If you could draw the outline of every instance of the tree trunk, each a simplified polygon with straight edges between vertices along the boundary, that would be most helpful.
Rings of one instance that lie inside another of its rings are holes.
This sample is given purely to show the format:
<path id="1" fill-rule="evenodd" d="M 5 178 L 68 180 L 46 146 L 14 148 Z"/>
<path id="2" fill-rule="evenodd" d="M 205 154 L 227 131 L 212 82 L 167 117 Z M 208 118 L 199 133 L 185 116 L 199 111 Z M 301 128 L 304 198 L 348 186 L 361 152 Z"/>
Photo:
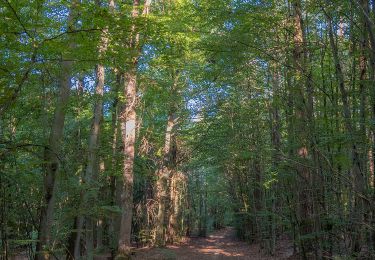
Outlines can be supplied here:
<path id="1" fill-rule="evenodd" d="M 123 158 L 124 162 L 123 167 L 123 183 L 121 199 L 122 203 L 122 211 L 119 242 L 118 248 L 119 254 L 126 256 L 129 255 L 131 246 L 131 229 L 132 221 L 133 199 L 133 181 L 134 177 L 133 172 L 135 154 L 136 126 L 136 83 L 136 64 L 134 64 L 132 71 L 126 74 L 125 92 L 126 100 L 125 110 L 122 115 L 121 123 L 123 150 Z"/>
<path id="2" fill-rule="evenodd" d="M 118 92 L 120 88 L 121 84 L 121 73 L 115 68 L 116 79 L 115 88 L 112 90 L 115 97 L 112 106 L 112 129 L 113 133 L 112 138 L 112 148 L 111 171 L 110 183 L 111 205 L 114 206 L 121 206 L 121 188 L 122 186 L 121 181 L 123 180 L 116 175 L 118 166 L 117 160 L 118 152 L 119 122 L 119 103 Z M 119 237 L 120 224 L 121 220 L 121 216 L 115 215 L 112 218 L 108 228 L 109 228 L 110 240 L 110 245 L 112 257 L 114 258 L 117 250 L 117 246 Z"/>
<path id="3" fill-rule="evenodd" d="M 185 176 L 180 172 L 173 170 L 171 178 L 170 197 L 171 207 L 168 226 L 168 238 L 167 242 L 174 243 L 176 240 L 181 234 L 181 229 L 182 229 L 180 220 L 182 216 L 181 212 L 182 210 L 182 200 L 184 195 L 183 190 L 183 186 L 185 182 Z"/>
<path id="4" fill-rule="evenodd" d="M 166 218 L 168 198 L 168 180 L 170 179 L 170 175 L 172 171 L 172 163 L 173 151 L 172 147 L 174 132 L 175 127 L 177 122 L 177 118 L 175 113 L 172 109 L 168 116 L 168 120 L 165 135 L 165 139 L 163 155 L 161 166 L 157 173 L 158 177 L 157 186 L 158 210 L 156 225 L 156 235 L 155 242 L 157 246 L 164 246 L 166 241 Z"/>
<path id="5" fill-rule="evenodd" d="M 40 224 L 38 236 L 38 241 L 36 245 L 36 254 L 35 259 L 40 260 L 45 260 L 50 259 L 51 233 L 52 224 L 54 219 L 54 202 L 56 186 L 56 179 L 59 167 L 59 153 L 61 146 L 63 135 L 66 108 L 69 99 L 71 86 L 71 75 L 73 62 L 68 60 L 63 60 L 60 62 L 61 68 L 59 80 L 59 92 L 54 114 L 48 145 L 48 147 L 44 151 L 44 163 L 43 168 L 45 173 L 43 178 L 44 180 L 44 194 L 40 216 Z M 78 2 L 74 1 L 73 0 L 68 17 L 68 30 L 72 29 L 74 18 L 74 10 Z M 74 49 L 74 44 L 70 42 L 69 47 Z"/>
<path id="6" fill-rule="evenodd" d="M 371 102 L 371 118 L 372 122 L 375 122 L 375 34 L 375 24 L 374 26 L 375 19 L 369 21 L 369 13 L 368 8 L 365 12 L 364 18 L 368 19 L 367 24 L 367 29 L 370 41 L 370 49 L 369 47 L 370 55 L 370 80 L 371 84 L 369 85 Z M 372 154 L 372 162 L 369 163 L 372 167 L 372 186 L 373 190 L 372 199 L 372 204 L 375 205 L 375 169 L 374 171 L 375 163 L 375 124 L 373 123 L 371 128 L 372 148 L 371 146 Z M 372 226 L 375 226 L 375 207 L 372 207 Z M 375 229 L 372 232 L 372 249 L 375 250 Z M 372 10 L 373 14 L 372 17 L 374 17 L 375 11 L 375 2 L 372 0 Z"/>
<path id="7" fill-rule="evenodd" d="M 298 220 L 300 227 L 299 233 L 300 235 L 300 248 L 305 259 L 314 247 L 311 239 L 305 237 L 313 232 L 312 217 L 311 186 L 311 174 L 308 167 L 309 147 L 309 130 L 307 126 L 308 122 L 308 115 L 310 113 L 312 102 L 309 98 L 309 94 L 306 102 L 305 93 L 305 83 L 306 85 L 307 91 L 311 91 L 309 70 L 307 68 L 307 51 L 305 46 L 304 25 L 300 0 L 292 0 L 293 5 L 294 45 L 293 54 L 295 70 L 295 84 L 294 91 L 296 96 L 295 99 L 295 117 L 296 115 L 295 129 L 297 138 L 296 149 L 295 153 L 300 162 L 296 166 L 298 177 L 298 183 L 299 187 L 297 196 L 298 198 Z"/>
<path id="8" fill-rule="evenodd" d="M 281 77 L 279 69 L 277 65 L 273 63 L 271 67 L 272 87 L 273 98 L 272 99 L 272 104 L 270 112 L 271 132 L 271 141 L 273 150 L 272 157 L 272 165 L 273 171 L 277 172 L 281 161 L 281 126 L 279 106 L 280 98 L 279 100 L 280 90 L 280 77 Z M 277 192 L 280 188 L 279 185 L 275 184 L 272 190 L 272 200 L 271 211 L 269 229 L 269 243 L 268 248 L 270 255 L 274 255 L 276 248 L 276 220 L 274 216 L 277 214 Z"/>
<path id="9" fill-rule="evenodd" d="M 138 47 L 139 43 L 139 33 L 136 32 L 136 25 L 133 23 L 130 48 L 136 51 L 136 55 L 132 59 L 132 65 L 128 72 L 124 73 L 124 95 L 126 98 L 126 103 L 122 110 L 121 117 L 121 126 L 123 150 L 123 179 L 121 201 L 122 209 L 121 222 L 118 246 L 118 250 L 119 256 L 129 257 L 131 246 L 131 232 L 133 208 L 133 191 L 134 175 L 133 171 L 135 154 L 136 128 L 136 105 L 137 99 L 136 94 L 137 67 L 139 55 Z M 133 4 L 132 19 L 136 18 L 140 15 L 138 10 L 140 2 L 139 0 L 133 0 Z M 144 6 L 143 15 L 147 15 L 149 12 L 149 7 L 152 1 L 146 0 Z"/>
<path id="10" fill-rule="evenodd" d="M 73 228 L 75 229 L 75 232 L 71 232 L 68 239 L 68 245 L 66 255 L 67 253 L 66 257 L 68 260 L 73 259 L 77 259 L 80 255 L 79 249 L 79 245 L 76 243 L 80 243 L 81 237 L 81 229 L 83 228 L 83 219 L 79 216 L 75 216 L 73 224 Z M 75 156 L 81 156 L 82 152 L 81 129 L 81 125 L 79 121 L 79 124 L 77 132 L 77 155 Z M 78 78 L 77 87 L 78 92 L 77 94 L 80 100 L 81 100 L 83 94 L 84 88 L 84 83 L 83 78 Z M 82 107 L 81 101 L 78 106 L 77 112 L 78 116 L 81 112 L 81 105 Z M 81 222 L 78 221 L 82 220 Z"/>
<path id="11" fill-rule="evenodd" d="M 330 46 L 332 50 L 336 71 L 336 75 L 338 82 L 341 94 L 341 98 L 343 105 L 343 114 L 345 126 L 350 139 L 352 162 L 352 174 L 354 182 L 355 203 L 354 208 L 352 213 L 354 222 L 351 228 L 353 234 L 352 239 L 352 247 L 353 253 L 357 253 L 360 251 L 361 239 L 360 223 L 362 223 L 363 219 L 363 200 L 361 196 L 364 192 L 364 178 L 362 170 L 363 168 L 363 164 L 360 158 L 359 149 L 356 139 L 355 141 L 356 132 L 352 124 L 350 107 L 348 99 L 348 94 L 345 87 L 344 75 L 342 71 L 341 63 L 339 58 L 338 49 L 335 43 L 332 22 L 330 17 L 326 12 L 326 18 L 327 18 Z"/>
<path id="12" fill-rule="evenodd" d="M 91 125 L 90 136 L 88 142 L 88 147 L 87 164 L 83 179 L 84 183 L 90 187 L 92 186 L 94 180 L 97 179 L 98 171 L 98 155 L 97 155 L 101 122 L 103 115 L 103 98 L 105 78 L 105 70 L 104 65 L 98 64 L 96 67 L 96 77 L 95 98 L 94 113 Z M 85 221 L 83 216 L 77 216 L 77 220 L 75 221 L 76 227 L 75 225 L 76 234 L 71 236 L 71 239 L 75 240 L 74 242 L 70 242 L 70 244 L 74 244 L 74 250 L 67 253 L 67 259 L 73 259 L 70 257 L 79 258 L 80 254 L 80 242 L 83 223 L 86 222 L 86 241 L 90 244 L 86 244 L 87 254 L 89 260 L 93 258 L 92 252 L 93 250 L 93 226 L 94 228 L 93 219 L 87 216 Z M 108 26 L 103 31 L 98 48 L 99 59 L 103 58 L 108 46 Z M 83 208 L 87 206 L 90 200 L 88 192 L 84 191 L 81 200 L 80 208 Z M 109 6 L 112 12 L 115 3 L 111 0 L 109 2 Z"/>

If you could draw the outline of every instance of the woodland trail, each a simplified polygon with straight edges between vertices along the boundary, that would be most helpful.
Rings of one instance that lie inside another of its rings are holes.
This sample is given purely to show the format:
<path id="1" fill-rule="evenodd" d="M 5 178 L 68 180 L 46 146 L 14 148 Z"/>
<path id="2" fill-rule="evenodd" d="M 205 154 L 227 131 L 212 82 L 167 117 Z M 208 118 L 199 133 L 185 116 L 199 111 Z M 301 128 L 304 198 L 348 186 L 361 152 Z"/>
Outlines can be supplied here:
<path id="1" fill-rule="evenodd" d="M 220 259 L 286 259 L 290 257 L 292 253 L 292 249 L 287 241 L 281 242 L 277 248 L 275 257 L 266 256 L 260 252 L 260 248 L 259 244 L 255 244 L 251 245 L 236 238 L 234 228 L 225 228 L 214 232 L 206 238 L 191 238 L 185 243 L 178 245 L 171 245 L 164 248 L 148 248 L 138 249 L 132 259 L 138 260 L 145 259 L 159 260 L 161 259 L 170 260 L 174 259 L 179 260 Z"/>

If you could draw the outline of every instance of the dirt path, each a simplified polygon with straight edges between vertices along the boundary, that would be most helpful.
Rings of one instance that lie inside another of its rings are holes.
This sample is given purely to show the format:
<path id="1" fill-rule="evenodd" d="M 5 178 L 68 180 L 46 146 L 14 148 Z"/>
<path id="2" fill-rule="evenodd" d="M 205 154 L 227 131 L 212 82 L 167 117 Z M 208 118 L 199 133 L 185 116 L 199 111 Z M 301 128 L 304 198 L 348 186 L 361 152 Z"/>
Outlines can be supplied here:
<path id="1" fill-rule="evenodd" d="M 231 228 L 226 228 L 215 232 L 205 238 L 192 238 L 186 243 L 179 245 L 172 245 L 165 248 L 153 248 L 155 249 L 148 248 L 138 249 L 132 259 L 136 260 L 147 259 L 162 260 L 160 259 L 170 260 L 174 259 L 179 260 L 185 260 L 226 259 L 287 259 L 291 254 L 290 246 L 286 244 L 280 244 L 279 248 L 276 252 L 276 257 L 268 257 L 263 255 L 260 251 L 259 245 L 250 245 L 235 238 L 235 231 Z"/>

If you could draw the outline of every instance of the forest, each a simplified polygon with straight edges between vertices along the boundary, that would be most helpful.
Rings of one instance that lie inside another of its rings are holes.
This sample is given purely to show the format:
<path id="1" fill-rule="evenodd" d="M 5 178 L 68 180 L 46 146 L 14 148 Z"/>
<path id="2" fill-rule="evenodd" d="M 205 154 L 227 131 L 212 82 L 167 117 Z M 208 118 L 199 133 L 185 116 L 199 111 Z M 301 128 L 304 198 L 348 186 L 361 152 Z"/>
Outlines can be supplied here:
<path id="1" fill-rule="evenodd" d="M 0 0 L 0 259 L 34 260 L 65 259 L 190 259 L 301 259 L 375 259 L 375 0 Z"/>

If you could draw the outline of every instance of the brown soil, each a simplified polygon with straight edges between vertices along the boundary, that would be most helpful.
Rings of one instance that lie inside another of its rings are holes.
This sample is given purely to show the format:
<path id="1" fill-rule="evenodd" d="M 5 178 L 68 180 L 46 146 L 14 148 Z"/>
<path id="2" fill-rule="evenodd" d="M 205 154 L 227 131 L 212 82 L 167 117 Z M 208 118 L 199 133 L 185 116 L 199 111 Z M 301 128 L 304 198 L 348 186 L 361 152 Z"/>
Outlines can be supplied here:
<path id="1" fill-rule="evenodd" d="M 188 238 L 185 242 L 178 245 L 170 245 L 164 248 L 150 248 L 150 247 L 135 249 L 134 253 L 131 258 L 133 260 L 195 260 L 218 259 L 252 259 L 256 260 L 260 259 L 265 260 L 288 259 L 292 259 L 293 250 L 291 241 L 287 239 L 281 239 L 277 246 L 275 256 L 266 256 L 262 251 L 259 244 L 250 244 L 236 239 L 234 228 L 225 228 L 214 232 L 209 236 L 205 238 Z M 102 254 L 94 257 L 94 260 L 106 260 L 111 259 L 110 254 Z M 11 257 L 12 260 L 24 260 L 28 259 L 27 256 L 21 254 L 15 257 Z"/>
<path id="2" fill-rule="evenodd" d="M 234 230 L 231 228 L 226 228 L 217 231 L 205 238 L 191 238 L 186 242 L 179 245 L 171 245 L 164 248 L 147 248 L 137 249 L 132 258 L 134 260 L 152 259 L 153 260 L 173 260 L 171 259 L 181 260 L 230 259 L 288 259 L 292 254 L 292 250 L 289 241 L 285 240 L 278 244 L 275 256 L 274 257 L 263 255 L 258 244 L 251 245 L 245 242 L 240 241 L 236 239 Z"/>

